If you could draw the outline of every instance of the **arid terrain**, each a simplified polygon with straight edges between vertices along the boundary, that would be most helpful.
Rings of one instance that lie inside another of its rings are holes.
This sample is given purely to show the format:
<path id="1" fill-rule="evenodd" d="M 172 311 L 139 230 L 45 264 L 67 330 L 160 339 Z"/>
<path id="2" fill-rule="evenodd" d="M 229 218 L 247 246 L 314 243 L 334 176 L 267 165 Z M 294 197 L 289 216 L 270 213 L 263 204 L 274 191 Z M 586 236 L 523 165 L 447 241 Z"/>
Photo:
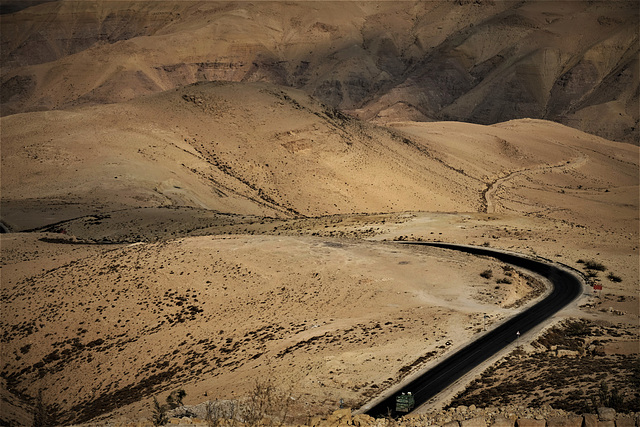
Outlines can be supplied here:
<path id="1" fill-rule="evenodd" d="M 531 2 L 236 2 L 88 2 L 52 1 L 2 15 L 1 218 L 8 233 L 1 234 L 0 419 L 4 425 L 30 425 L 38 394 L 62 424 L 150 419 L 153 397 L 163 401 L 172 390 L 185 389 L 185 404 L 244 399 L 260 380 L 269 379 L 292 396 L 291 419 L 300 423 L 344 405 L 356 409 L 534 301 L 548 290 L 547 281 L 494 260 L 440 249 L 398 244 L 408 239 L 491 246 L 560 262 L 585 273 L 585 293 L 543 328 L 522 337 L 523 342 L 473 372 L 432 405 L 552 405 L 575 411 L 593 410 L 592 402 L 578 390 L 596 390 L 604 380 L 633 400 L 638 378 L 639 261 L 638 12 L 627 2 Z M 591 372 L 579 367 L 586 362 L 600 366 Z"/>
<path id="2" fill-rule="evenodd" d="M 456 120 L 490 124 L 521 118 L 535 118 L 555 121 L 614 140 L 639 143 L 638 93 L 639 23 L 637 1 L 503 1 L 485 0 L 328 2 L 112 1 L 87 2 L 63 0 L 43 3 L 2 17 L 1 40 L 2 74 L 1 78 L 2 116 L 18 112 L 58 109 L 70 106 L 121 101 L 201 81 L 263 81 L 298 88 L 324 103 L 364 118 L 385 122 L 408 119 L 421 121 Z"/>

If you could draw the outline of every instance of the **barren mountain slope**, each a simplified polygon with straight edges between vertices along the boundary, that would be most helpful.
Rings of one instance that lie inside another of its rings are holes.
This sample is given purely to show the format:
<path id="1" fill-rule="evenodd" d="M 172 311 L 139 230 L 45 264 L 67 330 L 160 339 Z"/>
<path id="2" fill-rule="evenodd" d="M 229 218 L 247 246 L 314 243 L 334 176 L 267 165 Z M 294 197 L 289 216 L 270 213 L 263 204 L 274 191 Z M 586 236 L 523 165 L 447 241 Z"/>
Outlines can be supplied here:
<path id="1" fill-rule="evenodd" d="M 429 123 L 399 123 L 392 126 L 420 144 L 436 147 L 441 159 L 450 166 L 486 182 L 484 210 L 489 213 L 500 213 L 522 217 L 536 217 L 550 219 L 571 225 L 626 235 L 627 230 L 638 230 L 639 198 L 639 173 L 640 161 L 638 148 L 629 144 L 607 141 L 558 124 L 537 120 L 524 119 L 500 123 L 489 127 L 460 123 L 443 122 Z"/>
<path id="2" fill-rule="evenodd" d="M 3 94 L 7 112 L 54 108 L 78 101 L 111 102 L 202 80 L 264 80 L 301 87 L 337 107 L 353 106 L 381 84 L 388 83 L 405 68 L 400 52 L 410 48 L 407 58 L 419 57 L 426 47 L 412 47 L 415 36 L 409 30 L 414 14 L 433 11 L 439 17 L 447 18 L 454 30 L 504 7 L 494 6 L 480 14 L 469 6 L 453 8 L 449 5 L 381 2 L 257 2 L 253 3 L 201 2 L 82 2 L 60 1 L 31 8 L 3 18 Z M 431 35 L 430 47 L 442 40 L 443 35 Z"/>
<path id="3" fill-rule="evenodd" d="M 122 1 L 84 2 L 60 0 L 2 16 L 2 114 L 60 108 L 71 104 L 114 102 L 203 80 L 266 81 L 300 88 L 327 104 L 367 119 L 388 120 L 408 119 L 419 120 L 453 119 L 486 124 L 526 117 L 550 119 L 615 140 L 638 142 L 638 9 L 635 1 L 567 1 L 555 2 L 517 1 L 359 2 L 126 2 Z"/>
<path id="4" fill-rule="evenodd" d="M 481 208 L 483 183 L 478 179 L 454 170 L 428 150 L 390 130 L 366 124 L 346 116 L 313 100 L 302 92 L 267 84 L 210 83 L 189 86 L 125 104 L 88 107 L 73 110 L 20 114 L 2 118 L 3 137 L 2 178 L 3 219 L 19 230 L 84 215 L 112 211 L 127 207 L 170 206 L 195 206 L 229 213 L 287 217 L 296 216 L 314 216 L 339 213 L 420 210 L 476 210 Z"/>
<path id="5" fill-rule="evenodd" d="M 593 199 L 595 203 L 617 203 L 637 205 L 637 148 L 623 143 L 614 143 L 561 126 L 541 121 L 507 123 L 491 127 L 459 123 L 408 124 L 395 126 L 405 132 L 361 123 L 315 101 L 300 91 L 265 84 L 211 83 L 189 86 L 123 104 L 87 107 L 72 110 L 20 114 L 2 118 L 3 140 L 2 173 L 2 219 L 15 229 L 33 228 L 85 215 L 102 214 L 126 208 L 165 206 L 191 206 L 234 214 L 287 217 L 366 212 L 437 211 L 495 211 L 499 180 L 525 170 L 540 170 L 536 177 L 541 192 L 559 209 L 571 209 L 577 199 Z M 541 201 L 540 208 L 510 208 L 527 214 L 548 210 Z"/>
<path id="6" fill-rule="evenodd" d="M 397 120 L 405 115 L 408 109 L 414 112 L 408 119 L 415 119 L 417 111 L 432 119 L 461 120 L 487 124 L 518 118 L 543 118 L 555 121 L 609 138 L 638 143 L 638 55 L 639 49 L 637 4 L 618 2 L 523 2 L 516 7 L 451 35 L 445 42 L 429 52 L 403 75 L 404 80 L 381 96 L 377 96 L 357 112 L 364 118 L 376 117 L 382 121 Z"/>

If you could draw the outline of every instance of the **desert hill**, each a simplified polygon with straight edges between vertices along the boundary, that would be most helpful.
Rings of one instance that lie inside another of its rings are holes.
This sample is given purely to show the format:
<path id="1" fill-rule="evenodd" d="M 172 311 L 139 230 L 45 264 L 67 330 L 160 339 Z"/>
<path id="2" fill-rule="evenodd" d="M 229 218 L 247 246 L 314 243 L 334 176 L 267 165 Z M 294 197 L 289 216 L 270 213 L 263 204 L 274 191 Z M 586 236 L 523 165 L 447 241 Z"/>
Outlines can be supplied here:
<path id="1" fill-rule="evenodd" d="M 243 401 L 258 379 L 268 379 L 292 392 L 296 422 L 333 410 L 341 403 L 356 408 L 544 294 L 546 282 L 489 259 L 398 244 L 393 240 L 434 240 L 502 248 L 559 261 L 584 273 L 586 288 L 579 301 L 556 317 L 584 319 L 579 358 L 567 360 L 550 341 L 544 350 L 525 344 L 461 401 L 470 401 L 515 379 L 526 384 L 506 397 L 519 404 L 563 403 L 561 396 L 596 388 L 602 379 L 633 395 L 631 356 L 637 354 L 640 149 L 636 145 L 638 132 L 638 11 L 636 2 L 566 1 L 308 2 L 78 1 L 58 0 L 21 8 L 5 2 L 1 22 L 2 143 L 0 197 L 1 248 L 0 423 L 30 425 L 39 391 L 63 423 L 117 421 L 124 425 L 150 416 L 151 400 L 183 387 L 188 405 L 210 400 Z M 436 404 L 442 404 L 467 385 L 463 380 Z M 550 382 L 550 366 L 564 367 Z M 603 285 L 599 296 L 587 286 Z M 487 365 L 469 374 L 470 383 Z"/>
<path id="2" fill-rule="evenodd" d="M 2 182 L 5 221 L 22 229 L 88 214 L 119 210 L 126 207 L 191 206 L 228 213 L 283 217 L 324 215 L 340 213 L 418 210 L 477 210 L 481 206 L 483 185 L 477 178 L 453 171 L 432 152 L 391 130 L 362 123 L 321 104 L 300 91 L 266 84 L 208 83 L 189 86 L 127 103 L 77 108 L 72 110 L 19 114 L 2 118 L 3 135 Z M 22 226 L 16 223 L 29 218 L 21 213 L 13 217 L 8 212 L 25 212 L 34 209 L 47 214 L 40 215 L 40 222 Z"/>
<path id="3" fill-rule="evenodd" d="M 417 211 L 448 212 L 452 211 L 473 212 L 496 211 L 496 182 L 532 170 L 544 196 L 530 203 L 571 210 L 576 201 L 608 204 L 615 213 L 617 205 L 633 200 L 637 182 L 637 149 L 629 145 L 611 142 L 558 125 L 539 121 L 511 122 L 490 127 L 460 123 L 398 124 L 390 129 L 360 122 L 318 102 L 301 91 L 262 83 L 201 83 L 124 103 L 76 108 L 70 110 L 16 114 L 2 118 L 3 139 L 2 176 L 3 221 L 16 230 L 30 229 L 78 217 L 135 208 L 188 206 L 223 213 L 284 218 L 356 213 Z M 516 186 L 526 193 L 518 197 L 531 197 L 531 185 Z M 507 210 L 526 211 L 532 206 L 521 208 L 505 205 Z"/>
<path id="4" fill-rule="evenodd" d="M 457 120 L 488 124 L 524 117 L 548 119 L 615 140 L 638 142 L 638 9 L 635 1 L 566 1 L 556 2 L 474 1 L 412 2 L 124 2 L 79 2 L 62 0 L 40 4 L 2 17 L 2 114 L 62 108 L 69 105 L 117 102 L 201 81 L 264 81 L 298 88 L 331 106 L 369 120 Z"/>

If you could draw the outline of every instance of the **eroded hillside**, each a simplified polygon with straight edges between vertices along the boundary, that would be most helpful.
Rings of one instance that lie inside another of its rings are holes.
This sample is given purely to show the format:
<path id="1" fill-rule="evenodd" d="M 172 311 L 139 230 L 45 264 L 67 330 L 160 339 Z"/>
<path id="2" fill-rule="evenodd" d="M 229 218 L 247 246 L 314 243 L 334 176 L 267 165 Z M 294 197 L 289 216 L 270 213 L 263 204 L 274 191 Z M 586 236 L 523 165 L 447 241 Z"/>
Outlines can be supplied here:
<path id="1" fill-rule="evenodd" d="M 372 125 L 351 118 L 312 99 L 301 91 L 267 84 L 205 83 L 180 88 L 126 103 L 14 115 L 2 118 L 3 137 L 2 176 L 3 221 L 16 230 L 30 229 L 78 217 L 134 208 L 189 206 L 225 213 L 285 218 L 354 213 L 418 211 L 495 212 L 501 184 L 507 178 L 512 184 L 533 170 L 544 196 L 523 209 L 553 204 L 560 209 L 571 208 L 577 200 L 622 203 L 632 199 L 637 177 L 637 149 L 626 144 L 613 143 L 558 125 L 543 122 L 509 123 L 492 127 L 457 123 L 407 124 L 389 128 Z M 526 184 L 523 191 L 533 194 Z"/>
<path id="2" fill-rule="evenodd" d="M 629 145 L 609 142 L 562 126 L 541 122 L 516 122 L 490 127 L 458 123 L 399 124 L 392 128 L 375 126 L 344 115 L 297 90 L 267 84 L 205 83 L 184 87 L 126 103 L 9 116 L 2 119 L 3 134 L 2 179 L 3 219 L 14 230 L 28 229 L 78 217 L 140 207 L 189 206 L 225 213 L 285 218 L 354 213 L 429 211 L 493 212 L 501 208 L 499 198 L 505 187 L 524 179 L 524 184 L 510 190 L 522 193 L 517 203 L 522 205 L 524 197 L 536 197 L 521 208 L 514 204 L 507 210 L 556 212 L 555 208 L 572 210 L 576 203 L 611 203 L 611 212 L 637 198 L 632 194 L 637 184 L 637 150 Z M 543 193 L 531 192 L 530 174 Z M 599 212 L 589 209 L 580 212 Z"/>
<path id="3" fill-rule="evenodd" d="M 120 101 L 200 81 L 265 81 L 298 88 L 329 105 L 364 118 L 386 121 L 452 119 L 487 124 L 518 118 L 545 118 L 615 140 L 638 142 L 638 10 L 635 1 L 582 1 L 546 2 L 484 1 L 408 2 L 170 2 L 80 2 L 60 0 L 2 16 L 2 114 L 60 108 L 71 105 Z"/>
<path id="4" fill-rule="evenodd" d="M 23 114 L 3 118 L 3 196 L 5 220 L 20 230 L 88 214 L 112 211 L 128 207 L 173 206 L 194 206 L 222 212 L 276 217 L 315 216 L 340 213 L 418 210 L 478 210 L 482 203 L 483 183 L 477 178 L 454 170 L 425 147 L 416 144 L 392 130 L 365 124 L 319 103 L 300 91 L 264 84 L 209 83 L 189 86 L 125 104 L 87 107 L 73 110 Z M 40 219 L 27 225 L 34 215 Z"/>

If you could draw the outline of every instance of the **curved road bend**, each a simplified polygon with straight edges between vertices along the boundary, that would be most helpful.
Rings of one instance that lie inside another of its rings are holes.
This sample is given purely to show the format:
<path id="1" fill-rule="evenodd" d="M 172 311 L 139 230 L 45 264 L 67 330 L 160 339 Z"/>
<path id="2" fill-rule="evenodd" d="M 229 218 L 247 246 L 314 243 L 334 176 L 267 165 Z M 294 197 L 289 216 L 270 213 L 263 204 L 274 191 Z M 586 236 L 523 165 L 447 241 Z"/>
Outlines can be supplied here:
<path id="1" fill-rule="evenodd" d="M 471 254 L 488 256 L 512 265 L 526 269 L 546 277 L 554 285 L 551 294 L 526 310 L 511 318 L 483 336 L 460 349 L 420 376 L 405 385 L 394 394 L 375 404 L 370 408 L 363 408 L 366 414 L 379 417 L 402 415 L 395 413 L 395 398 L 399 392 L 411 392 L 415 397 L 415 408 L 419 407 L 481 363 L 517 339 L 517 332 L 523 334 L 545 321 L 578 297 L 582 291 L 582 279 L 575 273 L 566 268 L 553 263 L 482 247 L 428 242 L 402 242 L 406 244 L 419 244 L 466 252 Z"/>

